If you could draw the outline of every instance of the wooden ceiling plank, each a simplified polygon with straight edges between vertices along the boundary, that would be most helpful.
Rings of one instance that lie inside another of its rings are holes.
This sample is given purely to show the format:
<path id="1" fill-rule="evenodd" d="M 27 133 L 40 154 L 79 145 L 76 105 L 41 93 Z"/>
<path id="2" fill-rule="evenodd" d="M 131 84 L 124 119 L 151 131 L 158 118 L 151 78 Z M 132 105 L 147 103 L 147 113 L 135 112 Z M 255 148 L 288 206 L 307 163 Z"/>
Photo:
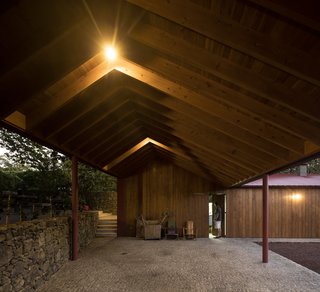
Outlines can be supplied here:
<path id="1" fill-rule="evenodd" d="M 65 128 L 56 135 L 54 142 L 59 144 L 60 145 L 65 145 L 67 144 L 76 138 L 81 136 L 87 130 L 103 120 L 110 115 L 114 114 L 118 111 L 124 106 L 125 106 L 128 101 L 127 99 L 122 100 L 124 101 L 119 102 L 119 103 L 108 110 L 104 111 L 102 115 L 98 115 L 96 114 L 94 115 L 90 114 L 89 116 L 85 116 Z"/>
<path id="2" fill-rule="evenodd" d="M 206 168 L 202 162 L 194 159 L 194 157 L 190 157 L 187 153 L 187 155 L 180 150 L 172 146 L 167 146 L 160 143 L 156 140 L 150 138 L 150 142 L 158 151 L 165 152 L 167 156 L 169 152 L 173 158 L 174 156 L 174 160 L 179 160 L 187 163 L 191 165 L 206 177 L 213 181 L 215 181 L 215 176 L 210 169 Z"/>
<path id="3" fill-rule="evenodd" d="M 114 166 L 107 172 L 111 173 L 115 172 L 119 177 L 127 177 L 133 174 L 135 174 L 139 172 L 142 168 L 146 166 L 152 161 L 157 158 L 156 157 L 156 153 L 152 148 L 147 145 L 146 146 L 134 153 L 123 161 L 122 161 Z"/>
<path id="4" fill-rule="evenodd" d="M 205 165 L 201 167 L 194 164 L 194 162 L 190 160 L 186 160 L 179 156 L 175 156 L 170 153 L 165 153 L 161 149 L 156 151 L 159 152 L 162 158 L 163 156 L 171 158 L 174 164 L 182 166 L 183 164 L 183 168 L 189 171 L 199 175 L 208 179 L 211 181 L 221 183 L 219 184 L 227 185 L 227 182 L 231 182 L 234 181 L 232 178 L 227 175 L 214 171 L 207 169 Z"/>
<path id="5" fill-rule="evenodd" d="M 92 58 L 57 82 L 51 86 L 44 92 L 39 94 L 47 101 L 41 106 L 37 107 L 33 113 L 27 116 L 27 129 L 32 129 L 33 128 L 69 100 L 78 94 L 92 84 L 110 72 L 114 69 L 114 63 L 106 61 L 105 56 L 101 53 Z"/>
<path id="6" fill-rule="evenodd" d="M 14 112 L 5 118 L 5 121 L 10 124 L 23 130 L 27 129 L 26 128 L 26 119 L 25 115 L 19 112 L 20 111 L 16 111 Z"/>
<path id="7" fill-rule="evenodd" d="M 212 179 L 211 175 L 216 176 L 216 172 L 211 169 L 207 168 L 204 163 L 191 153 L 186 153 L 184 149 L 182 149 L 182 153 L 180 149 L 176 149 L 175 147 L 171 146 L 165 146 L 162 144 L 158 145 L 159 143 L 155 140 L 151 139 L 152 144 L 157 147 L 161 145 L 161 149 L 169 152 L 172 154 L 176 155 L 178 158 L 194 164 L 196 168 L 200 168 L 198 169 L 203 172 L 204 175 L 210 177 L 211 181 Z"/>
<path id="8" fill-rule="evenodd" d="M 141 129 L 137 127 L 137 128 L 132 131 L 128 133 L 123 133 L 122 138 L 115 142 L 117 143 L 112 146 L 113 147 L 108 147 L 109 145 L 110 144 L 106 143 L 101 144 L 97 152 L 92 155 L 87 156 L 87 155 L 84 157 L 89 157 L 94 161 L 99 162 L 99 164 L 107 165 L 110 161 L 114 159 L 114 157 L 118 157 L 119 153 L 126 152 L 122 150 L 126 148 L 126 151 L 132 147 L 133 147 L 132 144 L 138 144 L 137 140 L 141 141 L 142 140 L 146 137 L 141 133 Z"/>
<path id="9" fill-rule="evenodd" d="M 318 153 L 320 153 L 320 149 L 319 145 L 316 145 L 307 141 L 305 144 L 305 154 L 308 155 L 312 155 Z"/>
<path id="10" fill-rule="evenodd" d="M 220 170 L 220 172 L 224 173 L 230 177 L 233 177 L 233 181 L 240 181 L 251 176 L 257 173 L 249 169 L 243 164 L 239 163 L 232 158 L 230 158 L 222 153 L 215 151 L 215 149 L 209 149 L 211 150 L 206 149 L 200 145 L 197 144 L 193 141 L 183 141 L 183 144 L 178 143 L 177 145 L 184 148 L 186 147 L 190 149 L 195 156 L 197 157 L 212 171 Z M 159 126 L 152 126 L 149 124 L 143 124 L 145 122 L 141 122 L 143 126 L 147 130 L 148 134 L 158 133 L 157 134 L 164 132 Z M 164 133 L 164 135 L 170 136 L 170 133 Z M 240 171 L 236 172 L 235 173 L 234 169 L 239 169 Z M 214 162 L 211 166 L 208 162 Z M 202 155 L 198 155 L 199 152 Z"/>
<path id="11" fill-rule="evenodd" d="M 236 141 L 231 137 L 212 129 L 212 128 L 198 122 L 197 120 L 196 122 L 176 112 L 172 112 L 169 116 L 173 121 L 172 125 L 169 125 L 176 131 L 182 131 L 185 133 L 190 133 L 195 140 L 200 142 L 206 140 L 211 141 L 215 141 L 216 145 L 221 145 L 231 153 L 235 153 L 242 156 L 248 155 L 248 160 L 252 161 L 256 161 L 256 163 L 263 163 L 266 161 L 276 161 L 280 162 L 285 163 L 285 160 L 276 158 L 260 150 L 240 141 Z M 137 100 L 134 103 L 139 104 L 140 108 L 139 110 L 145 108 L 150 115 L 151 116 L 164 116 L 168 115 L 164 112 L 164 113 L 154 111 L 154 109 L 149 107 L 145 104 L 141 103 Z M 230 145 L 236 145 L 236 148 L 235 148 Z"/>
<path id="12" fill-rule="evenodd" d="M 93 139 L 91 139 L 82 147 L 77 151 L 82 155 L 89 156 L 87 157 L 91 156 L 90 153 L 93 153 L 92 156 L 94 159 L 94 154 L 97 149 L 113 149 L 117 147 L 117 143 L 118 139 L 121 139 L 123 135 L 127 133 L 131 133 L 135 131 L 137 127 L 136 122 L 136 120 L 132 120 L 132 118 L 130 115 L 130 121 L 128 124 L 121 126 L 116 124 L 112 126 L 113 127 L 108 127 L 105 131 L 102 132 Z M 114 130 L 115 131 L 111 131 L 111 128 Z"/>
<path id="13" fill-rule="evenodd" d="M 135 133 L 140 131 L 139 123 L 138 125 L 137 120 L 138 119 L 130 120 L 130 124 L 126 125 L 118 130 L 117 125 L 111 126 L 117 130 L 109 133 L 110 127 L 108 130 L 109 134 L 101 137 L 100 141 L 93 146 L 92 144 L 90 148 L 82 149 L 81 150 L 82 155 L 89 157 L 94 160 L 96 158 L 102 156 L 106 153 L 110 152 L 126 141 L 128 136 L 132 136 L 134 132 Z"/>
<path id="14" fill-rule="evenodd" d="M 243 171 L 240 167 L 230 164 L 230 162 L 227 162 L 218 157 L 210 155 L 211 156 L 204 156 L 203 153 L 205 152 L 200 150 L 202 149 L 197 149 L 195 145 L 191 145 L 191 146 L 195 154 L 196 155 L 208 166 L 206 167 L 213 168 L 214 165 L 214 168 L 218 171 L 224 173 L 230 177 L 231 177 L 233 181 L 243 179 L 243 178 L 248 176 L 248 172 L 247 171 Z"/>
<path id="15" fill-rule="evenodd" d="M 130 149 L 128 150 L 120 156 L 115 159 L 111 162 L 105 166 L 102 168 L 107 171 L 124 160 L 125 159 L 130 156 L 134 153 L 139 150 L 147 144 L 150 143 L 150 139 L 148 138 L 146 138 L 139 143 Z"/>
<path id="16" fill-rule="evenodd" d="M 278 109 L 271 105 L 266 104 L 257 100 L 252 97 L 242 94 L 235 90 L 222 85 L 214 80 L 206 78 L 194 72 L 161 57 L 156 57 L 147 62 L 146 66 L 152 70 L 165 74 L 173 81 L 190 87 L 190 89 L 195 88 L 197 92 L 207 96 L 211 96 L 220 101 L 229 104 L 233 107 L 235 107 L 282 130 L 299 137 L 299 138 L 310 141 L 316 144 L 320 145 L 320 139 L 319 128 L 301 120 L 296 118 L 289 114 Z M 148 56 L 148 52 L 144 49 L 143 53 L 144 57 Z"/>
<path id="17" fill-rule="evenodd" d="M 132 127 L 132 123 L 134 119 L 132 115 L 133 115 L 133 111 L 128 111 L 121 116 L 121 118 L 117 117 L 114 118 L 110 116 L 106 116 L 101 122 L 98 128 L 94 127 L 95 128 L 90 128 L 79 137 L 77 139 L 70 141 L 68 147 L 72 147 L 73 150 L 80 153 L 83 152 L 85 153 L 91 149 L 92 149 L 93 145 L 95 146 L 102 142 L 103 137 L 109 137 L 110 133 L 114 128 L 118 127 L 119 129 L 123 127 L 122 124 L 126 127 Z M 87 137 L 87 139 L 83 139 L 83 137 Z M 113 120 L 110 122 L 111 118 Z"/>
<path id="18" fill-rule="evenodd" d="M 4 116 L 26 104 L 33 98 L 31 91 L 36 92 L 47 86 L 49 81 L 47 76 L 38 76 L 42 78 L 38 78 L 36 83 L 30 76 L 34 77 L 38 71 L 43 70 L 43 65 L 52 62 L 52 60 L 48 60 L 48 55 L 51 56 L 55 54 L 54 52 L 63 51 L 66 53 L 74 49 L 74 44 L 69 40 L 80 41 L 77 46 L 80 46 L 87 42 L 87 38 L 89 34 L 94 35 L 94 32 L 90 33 L 89 28 L 92 29 L 86 19 L 81 19 L 69 28 L 64 30 L 62 34 L 55 36 L 44 46 L 38 49 L 32 54 L 18 64 L 13 64 L 9 71 L 2 75 L 0 79 L 2 90 L 2 97 L 5 101 L 1 112 Z M 71 60 L 74 62 L 81 60 L 82 62 L 84 56 L 77 55 Z M 59 74 L 61 69 L 55 68 L 54 73 L 55 76 Z M 83 35 L 84 27 L 88 33 L 88 34 Z M 17 81 L 23 82 L 16 87 Z M 27 80 L 29 84 L 24 84 Z M 52 70 L 48 76 L 51 76 Z"/>
<path id="19" fill-rule="evenodd" d="M 160 2 L 156 0 L 128 0 L 128 1 L 145 9 L 151 12 L 211 38 L 234 49 L 238 50 L 246 54 L 300 78 L 320 87 L 320 74 L 319 70 L 320 64 L 311 56 L 284 43 L 280 39 L 276 39 L 243 26 L 236 22 L 213 14 L 201 7 L 187 0 L 179 0 Z"/>
<path id="20" fill-rule="evenodd" d="M 216 55 L 202 48 L 195 46 L 164 31 L 146 24 L 143 24 L 136 27 L 129 35 L 137 41 L 178 59 L 197 67 L 233 84 L 234 84 L 265 98 L 290 109 L 300 113 L 316 121 L 320 122 L 319 114 L 312 99 L 307 96 L 301 97 L 301 93 L 294 90 L 275 83 L 268 79 L 248 69 L 234 63 L 226 59 Z"/>
<path id="21" fill-rule="evenodd" d="M 102 94 L 94 93 L 96 94 L 90 95 L 86 94 L 85 96 L 82 96 L 82 101 L 75 106 L 72 107 L 71 112 L 67 113 L 64 112 L 61 116 L 60 120 L 56 118 L 54 120 L 56 121 L 52 126 L 51 130 L 48 130 L 48 125 L 45 126 L 45 132 L 48 134 L 44 136 L 46 139 L 50 139 L 73 123 L 74 123 L 83 116 L 87 114 L 91 111 L 93 111 L 98 107 L 102 106 L 113 98 L 116 92 L 117 92 L 121 89 L 120 85 L 114 84 L 109 91 L 105 92 Z"/>
<path id="22" fill-rule="evenodd" d="M 142 88 L 138 82 L 127 82 L 126 85 L 129 89 L 152 102 L 160 104 L 187 117 L 191 120 L 204 124 L 206 126 L 219 131 L 229 136 L 269 154 L 280 159 L 289 160 L 289 152 L 288 150 L 258 136 L 250 133 L 246 130 L 239 127 L 211 114 L 211 115 L 187 104 L 178 99 L 162 95 L 162 97 L 155 97 L 155 93 L 148 91 L 147 87 Z"/>
<path id="23" fill-rule="evenodd" d="M 193 133 L 188 130 L 188 127 L 179 127 L 179 132 L 175 127 L 174 131 L 168 133 L 176 137 L 180 140 L 188 142 L 193 141 L 197 141 L 197 144 L 203 149 L 211 149 L 218 155 L 223 156 L 226 160 L 227 158 L 245 168 L 253 172 L 256 172 L 263 169 L 260 164 L 254 163 L 251 161 L 249 157 L 245 158 L 241 155 L 236 154 L 240 152 L 234 151 L 233 147 L 227 147 L 223 144 L 224 145 L 220 145 L 217 140 L 212 142 L 205 138 L 197 135 L 193 135 Z M 155 118 L 154 116 L 147 115 L 140 113 L 142 123 L 143 122 L 148 123 L 154 127 L 160 128 L 162 131 L 167 132 L 167 129 L 163 128 L 162 124 L 157 120 L 159 117 Z M 198 139 L 198 137 L 201 141 L 201 144 Z"/>
<path id="24" fill-rule="evenodd" d="M 283 0 L 285 1 L 273 0 L 274 1 L 266 0 L 248 0 L 257 5 L 267 9 L 290 20 L 308 27 L 313 30 L 320 32 L 320 25 L 319 18 L 311 18 L 310 15 L 315 15 L 315 11 L 316 11 L 320 8 L 315 5 L 308 6 L 304 1 L 295 1 L 295 4 L 299 3 L 299 10 L 293 9 L 292 5 L 287 5 L 289 1 Z M 313 2 L 318 4 L 316 0 Z"/>
<path id="25" fill-rule="evenodd" d="M 227 121 L 244 128 L 253 133 L 280 145 L 299 154 L 303 154 L 304 150 L 304 146 L 302 141 L 294 136 L 288 135 L 286 133 L 268 125 L 232 109 L 230 107 L 217 102 L 209 98 L 169 80 L 155 72 L 126 59 L 122 58 L 118 63 L 115 69 L 142 82 L 150 85 L 157 89 L 183 101 L 205 112 L 214 114 Z"/>
<path id="26" fill-rule="evenodd" d="M 207 168 L 211 170 L 211 172 L 215 174 L 217 172 L 226 176 L 227 176 L 233 180 L 238 177 L 238 179 L 243 178 L 243 172 L 239 167 L 237 170 L 233 170 L 230 163 L 226 163 L 221 160 L 212 157 L 212 154 L 208 152 L 204 155 L 205 154 L 199 155 L 195 150 L 194 145 L 189 147 L 185 142 L 176 142 L 176 147 L 174 144 L 169 147 L 174 148 L 181 148 L 180 152 L 181 151 L 185 152 L 187 147 L 193 154 L 193 156 L 197 157 Z M 146 130 L 147 136 L 152 137 L 157 137 L 157 140 L 159 136 L 162 139 L 167 139 L 168 134 L 162 133 L 158 128 L 153 130 L 151 125 L 147 125 L 141 122 L 142 127 Z M 220 167 L 213 167 L 213 165 L 217 165 Z M 165 138 L 162 138 L 164 134 Z M 186 153 L 185 155 L 190 155 Z M 244 172 L 247 174 L 247 171 Z"/>
<path id="27" fill-rule="evenodd" d="M 271 159 L 267 161 L 262 162 L 262 159 L 258 159 L 253 155 L 249 153 L 242 151 L 232 145 L 221 142 L 217 139 L 213 139 L 209 133 L 206 135 L 200 133 L 193 127 L 189 125 L 187 126 L 175 123 L 174 128 L 173 135 L 183 140 L 190 141 L 190 140 L 197 141 L 199 145 L 208 148 L 214 149 L 217 151 L 225 153 L 244 163 L 245 163 L 253 169 L 257 169 L 261 168 L 262 169 L 267 167 L 267 165 L 271 165 L 275 161 Z M 143 119 L 145 119 L 148 117 L 144 114 Z M 149 119 L 150 123 L 155 122 Z"/>

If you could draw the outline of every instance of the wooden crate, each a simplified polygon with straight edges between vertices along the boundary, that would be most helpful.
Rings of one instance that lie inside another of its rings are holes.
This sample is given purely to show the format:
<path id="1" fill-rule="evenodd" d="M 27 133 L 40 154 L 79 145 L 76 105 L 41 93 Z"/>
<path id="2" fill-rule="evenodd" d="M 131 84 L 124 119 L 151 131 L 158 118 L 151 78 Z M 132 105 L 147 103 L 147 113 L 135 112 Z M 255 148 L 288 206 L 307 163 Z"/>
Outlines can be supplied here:
<path id="1" fill-rule="evenodd" d="M 144 239 L 161 239 L 161 224 L 145 224 L 144 227 Z"/>

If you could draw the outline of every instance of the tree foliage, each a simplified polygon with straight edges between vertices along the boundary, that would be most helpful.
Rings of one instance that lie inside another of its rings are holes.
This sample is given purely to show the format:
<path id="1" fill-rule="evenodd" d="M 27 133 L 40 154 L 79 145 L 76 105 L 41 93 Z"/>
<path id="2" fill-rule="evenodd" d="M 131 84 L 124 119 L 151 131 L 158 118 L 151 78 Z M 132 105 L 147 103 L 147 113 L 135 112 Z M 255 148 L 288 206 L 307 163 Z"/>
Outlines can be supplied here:
<path id="1" fill-rule="evenodd" d="M 0 147 L 4 148 L 8 150 L 1 158 L 0 165 L 0 192 L 5 191 L 19 191 L 25 194 L 36 195 L 42 201 L 61 196 L 70 198 L 71 192 L 71 162 L 67 157 L 60 153 L 45 147 L 26 138 L 2 128 L 0 131 Z M 110 191 L 116 191 L 116 179 L 98 170 L 92 168 L 79 162 L 79 197 L 81 202 L 86 202 L 89 195 L 95 192 Z"/>
<path id="2" fill-rule="evenodd" d="M 311 160 L 306 163 L 309 175 L 310 174 L 320 174 L 320 158 L 316 158 L 316 159 Z M 295 174 L 299 174 L 299 166 L 294 166 L 296 167 L 289 168 L 281 172 L 282 173 Z"/>
<path id="3" fill-rule="evenodd" d="M 27 138 L 13 132 L 11 132 L 4 128 L 0 128 L 0 146 L 8 150 L 8 152 L 4 153 L 4 158 L 7 159 L 7 164 L 11 163 L 12 166 L 19 167 L 25 167 L 29 169 L 34 169 L 40 171 L 45 171 L 54 170 L 58 169 L 66 158 L 65 156 L 58 152 L 43 146 Z"/>

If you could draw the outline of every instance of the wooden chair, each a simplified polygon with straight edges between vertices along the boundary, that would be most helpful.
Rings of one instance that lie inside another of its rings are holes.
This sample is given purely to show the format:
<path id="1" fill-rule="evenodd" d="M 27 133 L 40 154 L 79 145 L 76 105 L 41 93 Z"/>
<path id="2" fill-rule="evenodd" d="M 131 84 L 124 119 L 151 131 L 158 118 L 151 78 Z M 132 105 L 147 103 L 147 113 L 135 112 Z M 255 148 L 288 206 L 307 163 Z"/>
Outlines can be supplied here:
<path id="1" fill-rule="evenodd" d="M 197 235 L 196 228 L 195 229 L 193 221 L 190 220 L 186 222 L 186 227 L 183 228 L 183 237 L 186 239 L 196 239 Z"/>
<path id="2" fill-rule="evenodd" d="M 176 229 L 176 225 L 175 216 L 172 214 L 168 217 L 167 222 L 167 227 L 165 231 L 165 238 L 168 239 L 178 239 L 179 237 L 179 235 Z"/>

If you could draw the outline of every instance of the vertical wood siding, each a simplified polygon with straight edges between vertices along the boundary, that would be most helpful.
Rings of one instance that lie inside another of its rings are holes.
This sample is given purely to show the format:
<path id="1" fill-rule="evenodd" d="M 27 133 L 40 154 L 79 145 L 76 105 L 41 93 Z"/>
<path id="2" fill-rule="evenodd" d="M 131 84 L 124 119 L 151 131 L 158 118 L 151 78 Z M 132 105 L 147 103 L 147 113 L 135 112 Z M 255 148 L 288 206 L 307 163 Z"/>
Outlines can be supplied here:
<path id="1" fill-rule="evenodd" d="M 118 236 L 135 236 L 135 232 L 136 218 L 142 213 L 146 219 L 158 219 L 162 216 L 163 212 L 174 212 L 179 233 L 182 234 L 182 228 L 188 219 L 193 221 L 198 233 L 198 237 L 208 237 L 208 194 L 199 195 L 199 193 L 205 193 L 210 191 L 213 187 L 211 183 L 187 171 L 176 166 L 158 161 L 154 161 L 138 173 L 129 177 L 118 180 Z"/>
<path id="2" fill-rule="evenodd" d="M 320 188 L 270 188 L 269 214 L 270 222 L 269 237 L 295 238 L 311 238 L 320 237 Z M 256 188 L 244 188 L 242 189 L 227 190 L 227 237 L 262 237 L 262 189 Z M 292 194 L 301 194 L 301 199 L 297 200 L 293 199 Z"/>

